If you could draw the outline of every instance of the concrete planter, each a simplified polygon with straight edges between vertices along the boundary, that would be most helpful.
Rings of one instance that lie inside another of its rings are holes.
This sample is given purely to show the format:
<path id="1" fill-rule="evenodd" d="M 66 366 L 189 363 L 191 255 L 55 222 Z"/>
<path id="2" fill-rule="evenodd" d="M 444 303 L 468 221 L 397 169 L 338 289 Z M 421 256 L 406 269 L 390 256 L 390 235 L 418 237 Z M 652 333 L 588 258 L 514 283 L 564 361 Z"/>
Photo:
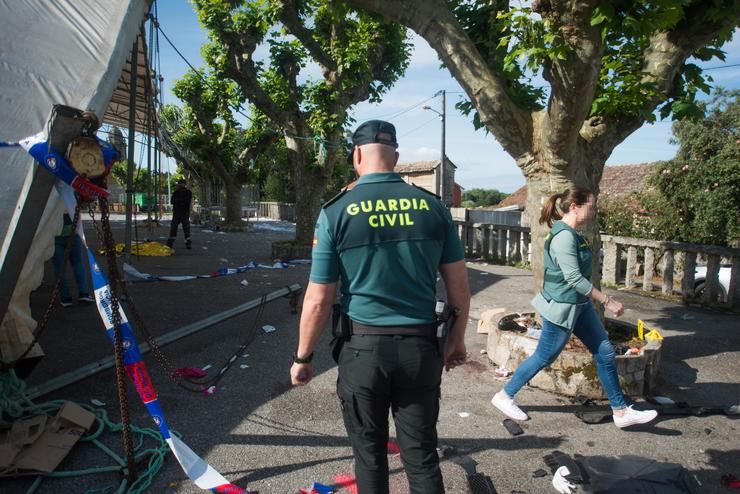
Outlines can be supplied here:
<path id="1" fill-rule="evenodd" d="M 554 362 L 535 376 L 529 384 L 534 387 L 564 395 L 573 396 L 581 395 L 595 399 L 606 398 L 599 378 L 594 359 L 590 354 L 568 350 L 564 350 Z M 638 355 L 618 355 L 615 360 L 623 392 L 630 396 L 640 396 L 649 392 L 656 387 L 660 359 L 661 341 L 649 340 Z M 532 355 L 538 343 L 537 339 L 508 331 L 501 331 L 496 327 L 491 327 L 488 333 L 487 353 L 492 362 L 498 366 L 514 371 L 522 361 Z M 626 325 L 619 325 L 626 328 L 633 329 Z"/>

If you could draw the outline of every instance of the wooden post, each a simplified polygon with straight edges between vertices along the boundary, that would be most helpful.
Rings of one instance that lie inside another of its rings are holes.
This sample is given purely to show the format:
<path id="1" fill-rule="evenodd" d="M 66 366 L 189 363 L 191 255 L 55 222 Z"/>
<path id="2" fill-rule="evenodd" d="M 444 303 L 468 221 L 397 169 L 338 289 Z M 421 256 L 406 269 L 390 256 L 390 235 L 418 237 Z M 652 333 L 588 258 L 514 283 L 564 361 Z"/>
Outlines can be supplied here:
<path id="1" fill-rule="evenodd" d="M 665 250 L 664 258 L 664 262 L 662 272 L 663 283 L 662 288 L 662 293 L 666 295 L 671 295 L 673 292 L 674 261 L 674 254 L 673 250 Z"/>
<path id="2" fill-rule="evenodd" d="M 696 263 L 696 252 L 686 252 L 684 260 L 683 275 L 681 289 L 683 299 L 688 301 L 694 298 L 694 286 Z"/>
<path id="3" fill-rule="evenodd" d="M 644 273 L 642 289 L 648 292 L 652 291 L 653 283 L 654 269 L 655 257 L 654 248 L 646 247 L 644 251 Z"/>
<path id="4" fill-rule="evenodd" d="M 530 256 L 530 250 L 531 236 L 530 232 L 526 231 L 522 233 L 522 250 L 521 255 L 523 262 L 527 263 L 531 263 Z"/>
<path id="5" fill-rule="evenodd" d="M 635 279 L 637 260 L 637 247 L 633 246 L 628 246 L 627 261 L 625 281 L 625 286 L 628 288 L 633 288 L 636 286 Z"/>

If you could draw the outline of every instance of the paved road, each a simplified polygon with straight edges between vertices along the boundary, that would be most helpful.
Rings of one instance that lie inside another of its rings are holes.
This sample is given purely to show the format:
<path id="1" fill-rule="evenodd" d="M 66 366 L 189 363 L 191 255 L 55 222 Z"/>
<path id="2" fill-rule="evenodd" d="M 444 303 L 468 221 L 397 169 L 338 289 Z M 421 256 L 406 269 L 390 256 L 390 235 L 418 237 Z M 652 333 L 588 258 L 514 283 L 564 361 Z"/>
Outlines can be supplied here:
<path id="1" fill-rule="evenodd" d="M 481 310 L 503 306 L 513 310 L 527 309 L 531 293 L 531 275 L 527 270 L 469 262 L 469 274 L 474 295 L 466 339 L 471 357 L 469 363 L 444 375 L 439 423 L 440 445 L 453 447 L 457 455 L 475 460 L 478 471 L 490 476 L 499 494 L 516 490 L 531 493 L 555 492 L 550 483 L 551 477 L 532 478 L 532 471 L 545 467 L 542 456 L 555 449 L 585 455 L 635 455 L 683 464 L 697 483 L 696 492 L 722 492 L 719 477 L 730 472 L 740 477 L 740 423 L 723 416 L 699 418 L 669 418 L 623 432 L 611 424 L 585 425 L 574 416 L 575 407 L 567 398 L 525 387 L 518 398 L 533 419 L 522 425 L 526 433 L 514 439 L 501 425 L 502 418 L 488 402 L 503 383 L 494 378 L 491 364 L 482 352 L 486 338 L 474 331 Z M 290 388 L 288 373 L 291 353 L 297 342 L 298 316 L 291 314 L 286 300 L 268 304 L 259 323 L 275 325 L 277 332 L 258 335 L 238 366 L 225 376 L 215 396 L 184 393 L 172 384 L 150 356 L 147 360 L 170 426 L 182 433 L 184 441 L 234 483 L 269 493 L 293 493 L 315 481 L 330 484 L 342 476 L 351 476 L 352 460 L 335 393 L 336 371 L 324 341 L 316 357 L 316 377 L 308 387 Z M 727 405 L 740 401 L 740 317 L 621 292 L 611 292 L 628 306 L 624 319 L 634 322 L 640 317 L 666 335 L 661 366 L 661 393 L 680 401 Z M 309 267 L 299 266 L 285 270 L 253 270 L 243 275 L 179 283 L 134 284 L 130 289 L 155 335 L 164 333 L 291 283 L 306 283 Z M 245 233 L 223 235 L 194 229 L 194 250 L 179 249 L 173 257 L 134 259 L 138 269 L 155 274 L 182 274 L 208 272 L 222 265 L 239 266 L 251 260 L 270 262 L 269 244 L 290 234 L 258 225 Z M 110 347 L 93 309 L 75 306 L 57 313 L 43 341 L 47 356 L 28 382 L 33 385 L 110 353 Z M 217 366 L 243 341 L 255 319 L 248 313 L 175 343 L 164 349 L 179 366 Z M 106 371 L 46 396 L 88 402 L 92 398 L 103 401 L 112 418 L 118 417 L 113 371 Z M 169 458 L 150 492 L 181 493 L 202 492 L 184 477 L 176 462 Z M 114 482 L 113 477 L 48 482 L 40 492 L 82 492 Z M 448 493 L 468 493 L 464 471 L 456 462 L 442 462 Z M 90 449 L 78 447 L 65 466 L 100 464 L 103 460 Z M 392 493 L 408 493 L 400 461 L 392 457 Z M 132 393 L 128 392 L 134 423 L 149 427 L 149 417 Z M 49 298 L 50 278 L 32 297 L 33 312 L 40 313 Z M 2 492 L 24 492 L 28 481 L 0 481 Z M 139 237 L 165 238 L 165 226 L 150 232 L 140 228 Z M 118 449 L 116 437 L 106 441 Z"/>

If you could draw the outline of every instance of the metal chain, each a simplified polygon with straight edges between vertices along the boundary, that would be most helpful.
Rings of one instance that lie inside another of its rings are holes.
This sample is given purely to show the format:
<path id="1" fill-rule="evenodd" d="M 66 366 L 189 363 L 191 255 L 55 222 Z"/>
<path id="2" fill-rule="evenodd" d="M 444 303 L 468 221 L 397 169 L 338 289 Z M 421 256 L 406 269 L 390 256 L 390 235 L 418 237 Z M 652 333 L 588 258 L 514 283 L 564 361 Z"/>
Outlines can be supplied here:
<path id="1" fill-rule="evenodd" d="M 63 263 L 59 274 L 53 286 L 49 303 L 39 323 L 37 331 L 35 332 L 33 340 L 22 354 L 11 362 L 0 364 L 0 371 L 5 372 L 16 367 L 28 354 L 37 343 L 48 325 L 51 315 L 56 307 L 62 280 L 66 274 L 66 269 L 69 262 L 72 246 L 74 244 L 77 233 L 74 230 L 67 240 L 65 247 Z M 73 223 L 75 230 L 80 217 L 81 206 L 78 202 L 75 208 Z"/>
<path id="2" fill-rule="evenodd" d="M 130 483 L 136 479 L 136 465 L 130 427 L 130 420 L 126 392 L 126 382 L 123 356 L 124 348 L 121 330 L 122 320 L 116 283 L 111 282 L 109 285 L 114 335 L 115 364 L 117 385 L 122 427 L 123 445 L 128 467 L 128 479 Z M 106 245 L 105 251 L 108 267 L 109 279 L 120 279 L 120 274 L 118 270 L 115 251 Z M 102 211 L 107 215 L 108 208 L 107 199 L 100 197 L 99 202 Z"/>
<path id="3" fill-rule="evenodd" d="M 134 301 L 121 277 L 116 264 L 115 271 L 110 272 L 110 284 L 116 286 L 126 298 L 127 306 L 130 311 L 134 325 L 147 342 L 156 360 L 175 384 L 188 391 L 200 393 L 217 384 L 236 361 L 240 353 L 254 340 L 267 302 L 264 295 L 261 300 L 251 326 L 247 332 L 247 336 L 240 346 L 225 362 L 218 372 L 209 378 L 194 378 L 182 376 L 175 366 L 158 345 L 155 338 L 148 329 Z M 101 226 L 96 222 L 93 211 L 90 211 L 99 241 L 106 252 L 114 252 L 114 241 L 109 221 L 109 213 L 107 201 L 99 201 L 101 212 Z"/>

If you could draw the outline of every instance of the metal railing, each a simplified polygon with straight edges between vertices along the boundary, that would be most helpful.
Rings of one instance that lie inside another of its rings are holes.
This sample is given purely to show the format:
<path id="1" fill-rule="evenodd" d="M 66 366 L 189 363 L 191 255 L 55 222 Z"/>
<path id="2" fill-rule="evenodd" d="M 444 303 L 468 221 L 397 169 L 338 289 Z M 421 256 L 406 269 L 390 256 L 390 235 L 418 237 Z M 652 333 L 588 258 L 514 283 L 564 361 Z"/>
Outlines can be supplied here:
<path id="1" fill-rule="evenodd" d="M 740 249 L 734 248 L 614 236 L 602 234 L 602 282 L 614 285 L 623 284 L 628 288 L 637 288 L 649 293 L 659 287 L 664 295 L 673 295 L 677 293 L 687 302 L 698 302 L 709 305 L 724 305 L 740 310 Z M 529 227 L 470 222 L 454 220 L 467 257 L 481 258 L 504 264 L 531 261 L 531 236 Z M 697 298 L 696 266 L 706 264 L 706 276 L 703 283 L 701 296 Z M 730 274 L 726 289 L 720 282 L 720 269 L 729 270 Z"/>

